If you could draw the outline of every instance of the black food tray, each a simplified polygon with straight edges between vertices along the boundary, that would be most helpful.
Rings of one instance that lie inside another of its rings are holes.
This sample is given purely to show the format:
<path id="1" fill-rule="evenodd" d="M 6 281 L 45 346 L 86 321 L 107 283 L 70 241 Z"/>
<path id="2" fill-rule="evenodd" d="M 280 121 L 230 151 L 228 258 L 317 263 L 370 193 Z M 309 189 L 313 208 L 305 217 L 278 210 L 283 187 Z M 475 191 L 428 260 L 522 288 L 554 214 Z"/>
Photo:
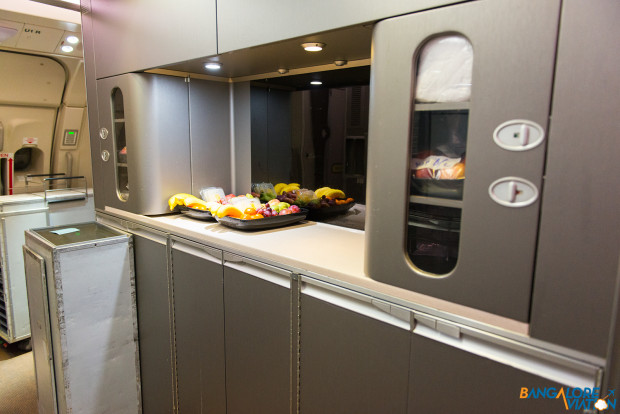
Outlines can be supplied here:
<path id="1" fill-rule="evenodd" d="M 181 209 L 182 213 L 187 215 L 192 218 L 203 220 L 214 220 L 214 218 L 210 212 L 211 211 L 191 208 L 186 206 Z"/>
<path id="2" fill-rule="evenodd" d="M 462 199 L 464 179 L 427 179 L 413 178 L 411 181 L 411 190 L 413 195 L 454 199 Z"/>
<path id="3" fill-rule="evenodd" d="M 329 218 L 333 216 L 346 213 L 355 203 L 355 201 L 349 203 L 319 208 L 310 208 L 308 214 L 308 220 L 318 221 Z"/>
<path id="4" fill-rule="evenodd" d="M 227 216 L 223 217 L 215 217 L 216 221 L 224 226 L 240 230 L 262 230 L 281 227 L 300 221 L 305 219 L 308 213 L 307 209 L 301 209 L 300 213 L 294 213 L 286 215 L 267 217 L 259 219 L 246 220 Z"/>

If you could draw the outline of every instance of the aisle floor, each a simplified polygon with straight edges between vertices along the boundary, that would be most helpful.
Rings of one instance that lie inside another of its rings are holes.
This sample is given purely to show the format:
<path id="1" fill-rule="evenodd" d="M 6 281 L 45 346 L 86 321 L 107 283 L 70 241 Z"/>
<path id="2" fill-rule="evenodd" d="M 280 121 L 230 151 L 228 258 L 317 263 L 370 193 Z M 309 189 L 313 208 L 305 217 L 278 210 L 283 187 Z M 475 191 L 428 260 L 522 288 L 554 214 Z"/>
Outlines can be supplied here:
<path id="1" fill-rule="evenodd" d="M 0 413 L 5 414 L 37 414 L 37 394 L 34 368 L 33 355 L 32 351 L 24 349 L 24 343 L 4 344 L 0 344 Z"/>

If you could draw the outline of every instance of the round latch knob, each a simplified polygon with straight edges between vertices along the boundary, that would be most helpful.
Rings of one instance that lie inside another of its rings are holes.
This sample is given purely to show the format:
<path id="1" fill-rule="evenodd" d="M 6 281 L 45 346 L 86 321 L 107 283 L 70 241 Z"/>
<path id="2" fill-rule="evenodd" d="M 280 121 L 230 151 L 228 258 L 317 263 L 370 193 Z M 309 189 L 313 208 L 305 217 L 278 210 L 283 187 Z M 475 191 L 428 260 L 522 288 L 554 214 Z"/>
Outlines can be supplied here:
<path id="1" fill-rule="evenodd" d="M 499 146 L 504 149 L 512 151 L 523 151 L 531 149 L 543 142 L 544 138 L 544 131 L 542 127 L 534 122 L 526 120 L 519 119 L 507 121 L 503 123 L 496 128 L 493 134 L 494 141 Z"/>
<path id="2" fill-rule="evenodd" d="M 534 184 L 527 180 L 517 177 L 504 177 L 493 182 L 489 187 L 489 195 L 494 201 L 501 205 L 509 207 L 525 207 L 534 203 L 538 198 L 538 189 Z"/>
<path id="3" fill-rule="evenodd" d="M 110 155 L 109 151 L 105 150 L 104 149 L 101 153 L 101 157 L 104 162 L 107 162 L 109 160 L 110 156 Z"/>
<path id="4" fill-rule="evenodd" d="M 100 138 L 105 140 L 108 136 L 109 132 L 107 129 L 108 128 L 102 127 L 99 132 Z"/>

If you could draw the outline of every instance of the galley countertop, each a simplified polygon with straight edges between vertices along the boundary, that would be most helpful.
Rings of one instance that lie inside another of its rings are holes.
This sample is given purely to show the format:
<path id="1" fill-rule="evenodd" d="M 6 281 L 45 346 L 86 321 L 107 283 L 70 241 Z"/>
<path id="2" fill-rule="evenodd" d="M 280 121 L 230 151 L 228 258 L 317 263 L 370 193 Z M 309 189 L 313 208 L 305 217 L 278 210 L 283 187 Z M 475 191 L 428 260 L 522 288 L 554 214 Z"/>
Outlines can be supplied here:
<path id="1" fill-rule="evenodd" d="M 372 279 L 366 272 L 364 267 L 365 249 L 365 231 L 312 221 L 304 221 L 276 229 L 252 231 L 244 231 L 228 228 L 214 221 L 197 220 L 182 214 L 175 214 L 156 216 L 145 216 L 107 207 L 103 212 L 122 220 L 126 220 L 229 252 L 240 255 L 352 290 L 405 307 L 432 315 L 449 319 L 476 327 L 489 328 L 506 332 L 519 336 L 527 336 L 529 328 L 528 324 L 386 284 Z"/>

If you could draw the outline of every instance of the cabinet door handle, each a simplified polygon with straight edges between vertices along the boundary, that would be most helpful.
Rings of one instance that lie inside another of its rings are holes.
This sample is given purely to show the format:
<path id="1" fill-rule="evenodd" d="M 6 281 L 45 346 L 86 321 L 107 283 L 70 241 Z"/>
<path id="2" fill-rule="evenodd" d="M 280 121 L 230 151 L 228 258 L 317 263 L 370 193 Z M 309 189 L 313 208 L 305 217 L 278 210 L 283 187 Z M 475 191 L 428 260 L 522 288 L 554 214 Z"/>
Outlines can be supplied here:
<path id="1" fill-rule="evenodd" d="M 292 277 L 292 272 L 246 258 L 228 253 L 224 252 L 224 266 L 228 267 L 264 280 L 283 287 L 290 289 Z M 235 260 L 230 260 L 232 255 Z"/>
<path id="2" fill-rule="evenodd" d="M 520 132 L 521 146 L 525 146 L 529 144 L 530 133 L 530 129 L 528 125 L 524 124 L 523 123 L 520 127 Z"/>
<path id="3" fill-rule="evenodd" d="M 336 306 L 373 319 L 384 322 L 401 329 L 410 330 L 410 312 L 404 311 L 400 308 L 393 308 L 389 303 L 377 300 L 372 297 L 337 287 L 324 287 L 322 282 L 320 286 L 309 284 L 307 278 L 302 277 L 303 282 L 301 290 L 302 294 L 313 297 Z M 302 300 L 302 314 L 303 312 L 303 298 Z"/>
<path id="4" fill-rule="evenodd" d="M 179 251 L 222 265 L 222 251 L 206 246 L 202 246 L 197 244 L 195 245 L 185 241 L 181 241 L 173 237 L 172 242 L 172 248 Z"/>
<path id="5" fill-rule="evenodd" d="M 163 233 L 160 233 L 150 229 L 144 227 L 138 224 L 131 222 L 126 222 L 126 231 L 145 238 L 160 244 L 167 245 L 167 235 Z"/>

